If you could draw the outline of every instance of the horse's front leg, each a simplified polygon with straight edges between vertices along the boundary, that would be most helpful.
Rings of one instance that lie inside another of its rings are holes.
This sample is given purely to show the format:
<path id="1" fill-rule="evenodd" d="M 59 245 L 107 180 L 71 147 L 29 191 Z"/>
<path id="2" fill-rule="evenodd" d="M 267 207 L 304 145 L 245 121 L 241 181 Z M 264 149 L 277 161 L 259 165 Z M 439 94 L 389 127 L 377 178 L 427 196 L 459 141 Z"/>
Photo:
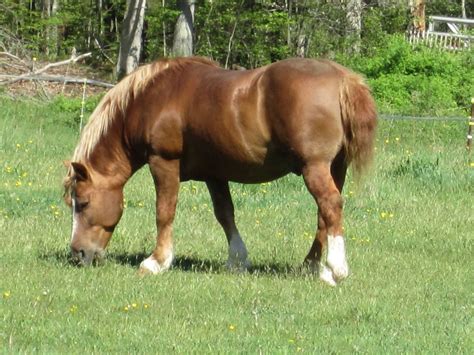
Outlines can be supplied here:
<path id="1" fill-rule="evenodd" d="M 149 273 L 156 274 L 167 270 L 172 265 L 173 257 L 172 223 L 174 219 L 179 188 L 179 160 L 167 160 L 157 156 L 150 158 L 149 165 L 155 183 L 156 193 L 156 215 L 157 231 L 156 246 L 152 254 L 140 264 L 140 273 L 144 274 Z"/>
<path id="2" fill-rule="evenodd" d="M 228 181 L 207 181 L 206 183 L 212 199 L 215 214 L 216 218 L 224 230 L 228 242 L 229 250 L 229 255 L 227 263 L 227 267 L 232 270 L 245 271 L 250 265 L 250 264 L 247 258 L 248 255 L 246 247 L 235 224 L 234 212 L 234 208 L 229 188 Z"/>

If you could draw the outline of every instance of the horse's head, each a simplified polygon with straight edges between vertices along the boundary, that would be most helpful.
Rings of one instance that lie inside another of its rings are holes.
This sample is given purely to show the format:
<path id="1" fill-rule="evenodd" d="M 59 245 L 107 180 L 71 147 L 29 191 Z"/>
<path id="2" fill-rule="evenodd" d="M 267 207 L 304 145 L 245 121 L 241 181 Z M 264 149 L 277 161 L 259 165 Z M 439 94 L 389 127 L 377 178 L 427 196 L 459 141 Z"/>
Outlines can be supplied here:
<path id="1" fill-rule="evenodd" d="M 93 261 L 101 258 L 115 228 L 121 217 L 123 209 L 123 192 L 122 187 L 111 188 L 107 180 L 98 175 L 92 175 L 84 164 L 73 162 L 68 164 L 69 166 L 68 173 L 64 181 L 65 193 L 64 197 L 66 202 L 72 209 L 72 233 L 70 245 L 73 259 L 81 265 L 90 265 Z"/>

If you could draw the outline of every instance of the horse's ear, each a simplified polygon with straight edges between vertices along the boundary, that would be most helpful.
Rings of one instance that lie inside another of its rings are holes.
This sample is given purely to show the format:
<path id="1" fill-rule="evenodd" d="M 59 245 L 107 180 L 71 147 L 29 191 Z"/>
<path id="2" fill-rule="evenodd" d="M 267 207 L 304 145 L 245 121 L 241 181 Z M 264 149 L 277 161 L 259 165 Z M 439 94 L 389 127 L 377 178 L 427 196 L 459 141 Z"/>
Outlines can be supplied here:
<path id="1" fill-rule="evenodd" d="M 70 162 L 71 166 L 73 170 L 73 175 L 74 179 L 79 182 L 84 181 L 86 181 L 90 179 L 90 177 L 89 173 L 87 169 L 83 164 L 76 162 Z"/>
<path id="2" fill-rule="evenodd" d="M 66 169 L 69 169 L 71 166 L 71 161 L 69 160 L 65 160 L 64 159 L 63 164 Z"/>

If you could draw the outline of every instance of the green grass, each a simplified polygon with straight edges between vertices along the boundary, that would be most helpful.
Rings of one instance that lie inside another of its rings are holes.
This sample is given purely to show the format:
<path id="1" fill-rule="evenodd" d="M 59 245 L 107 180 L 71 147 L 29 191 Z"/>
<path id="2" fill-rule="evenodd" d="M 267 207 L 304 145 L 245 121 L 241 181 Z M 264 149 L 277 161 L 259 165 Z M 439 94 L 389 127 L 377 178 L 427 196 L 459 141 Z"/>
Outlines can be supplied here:
<path id="1" fill-rule="evenodd" d="M 69 158 L 77 140 L 77 113 L 49 105 L 18 103 L 3 99 L 0 103 L 0 352 L 48 352 L 238 353 L 354 353 L 474 353 L 473 293 L 474 169 L 468 166 L 468 157 L 464 148 L 467 123 L 458 121 L 380 121 L 376 159 L 372 173 L 357 187 L 350 177 L 345 189 L 345 227 L 351 276 L 337 288 L 328 287 L 300 267 L 314 235 L 316 208 L 300 177 L 290 176 L 270 184 L 256 185 L 232 185 L 238 224 L 248 247 L 253 267 L 249 273 L 240 275 L 227 272 L 224 267 L 227 251 L 224 234 L 213 217 L 210 199 L 203 183 L 191 182 L 182 184 L 174 230 L 177 261 L 174 268 L 161 276 L 140 278 L 137 274 L 138 264 L 154 247 L 154 192 L 151 178 L 146 168 L 135 175 L 126 188 L 126 211 L 108 249 L 108 258 L 101 267 L 77 268 L 68 264 L 67 255 L 71 224 L 70 212 L 62 202 L 61 180 L 65 171 L 61 161 Z"/>

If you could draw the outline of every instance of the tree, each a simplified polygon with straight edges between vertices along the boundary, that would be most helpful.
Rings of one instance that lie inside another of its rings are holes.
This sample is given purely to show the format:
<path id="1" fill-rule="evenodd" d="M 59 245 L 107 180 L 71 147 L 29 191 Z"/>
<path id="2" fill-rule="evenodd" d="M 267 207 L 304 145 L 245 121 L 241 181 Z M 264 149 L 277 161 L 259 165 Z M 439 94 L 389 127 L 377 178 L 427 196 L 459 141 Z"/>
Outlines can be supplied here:
<path id="1" fill-rule="evenodd" d="M 134 70 L 139 64 L 141 50 L 143 26 L 146 6 L 146 0 L 127 0 L 127 7 L 124 19 L 122 25 L 120 41 L 120 48 L 117 63 L 117 77 L 119 80 Z"/>
<path id="2" fill-rule="evenodd" d="M 361 34 L 362 20 L 362 0 L 348 0 L 346 8 L 346 15 L 348 27 L 347 31 L 352 43 L 351 42 L 349 53 L 359 53 L 360 49 Z"/>
<path id="3" fill-rule="evenodd" d="M 51 57 L 53 58 L 57 56 L 58 48 L 58 30 L 57 25 L 55 20 L 59 7 L 59 0 L 43 0 L 42 5 L 42 16 L 44 20 L 45 27 L 44 28 L 44 50 L 47 57 Z"/>
<path id="4" fill-rule="evenodd" d="M 173 56 L 189 56 L 193 55 L 194 51 L 194 43 L 193 39 L 194 35 L 194 9 L 196 0 L 176 0 L 181 12 L 176 23 L 174 35 L 172 52 Z"/>
<path id="5" fill-rule="evenodd" d="M 425 26 L 425 0 L 410 0 L 409 3 L 411 12 L 413 29 L 420 32 L 424 32 L 426 27 Z"/>

